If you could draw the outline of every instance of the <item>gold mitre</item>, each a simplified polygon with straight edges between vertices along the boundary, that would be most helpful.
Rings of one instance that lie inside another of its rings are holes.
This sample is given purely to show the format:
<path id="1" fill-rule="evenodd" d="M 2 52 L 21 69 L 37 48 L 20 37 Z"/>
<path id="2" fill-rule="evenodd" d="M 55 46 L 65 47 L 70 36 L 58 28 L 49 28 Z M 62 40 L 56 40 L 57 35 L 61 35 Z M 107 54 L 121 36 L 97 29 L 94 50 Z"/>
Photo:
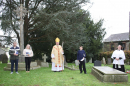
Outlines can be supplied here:
<path id="1" fill-rule="evenodd" d="M 60 42 L 60 38 L 59 40 L 58 36 L 55 40 L 55 42 Z"/>

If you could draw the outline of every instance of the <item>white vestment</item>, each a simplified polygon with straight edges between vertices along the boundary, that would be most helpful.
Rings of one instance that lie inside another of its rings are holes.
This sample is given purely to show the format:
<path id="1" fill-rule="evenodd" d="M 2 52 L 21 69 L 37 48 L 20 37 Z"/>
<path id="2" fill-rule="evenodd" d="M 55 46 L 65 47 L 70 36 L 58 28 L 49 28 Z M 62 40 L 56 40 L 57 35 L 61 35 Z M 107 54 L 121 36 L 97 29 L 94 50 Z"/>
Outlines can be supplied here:
<path id="1" fill-rule="evenodd" d="M 64 69 L 64 62 L 63 64 L 62 68 L 61 66 L 60 68 L 58 63 L 56 68 L 55 65 L 55 64 L 56 63 L 52 62 L 52 71 L 61 71 L 63 66 L 63 71 Z"/>
<path id="2" fill-rule="evenodd" d="M 63 63 L 61 64 L 61 66 L 59 66 L 59 64 L 57 64 L 57 67 L 55 67 L 55 63 L 54 62 L 52 62 L 52 69 L 51 69 L 52 71 L 61 71 L 64 70 L 64 60 Z M 55 56 L 54 54 L 51 54 L 51 58 L 54 58 Z M 65 54 L 63 52 L 60 53 Z M 63 66 L 62 66 L 63 65 Z M 63 68 L 62 68 L 63 67 Z"/>
<path id="3" fill-rule="evenodd" d="M 113 65 L 114 64 L 124 65 L 124 60 L 126 59 L 125 56 L 124 51 L 120 50 L 115 50 L 112 55 L 111 57 L 113 60 L 113 57 L 119 58 L 119 57 L 123 58 L 118 60 L 114 59 L 113 61 Z"/>

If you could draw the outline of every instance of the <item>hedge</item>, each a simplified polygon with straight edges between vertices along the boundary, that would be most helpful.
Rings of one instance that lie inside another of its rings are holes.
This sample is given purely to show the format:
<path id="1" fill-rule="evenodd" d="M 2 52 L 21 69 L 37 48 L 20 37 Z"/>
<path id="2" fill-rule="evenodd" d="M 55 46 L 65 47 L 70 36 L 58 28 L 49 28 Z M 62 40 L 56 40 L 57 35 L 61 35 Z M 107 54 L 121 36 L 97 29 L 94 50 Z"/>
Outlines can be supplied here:
<path id="1" fill-rule="evenodd" d="M 109 51 L 105 52 L 101 52 L 98 54 L 98 58 L 97 59 L 101 61 L 103 58 L 104 56 L 105 59 L 110 58 L 111 58 L 113 51 Z M 124 51 L 125 55 L 126 58 L 125 63 L 130 62 L 130 51 Z"/>

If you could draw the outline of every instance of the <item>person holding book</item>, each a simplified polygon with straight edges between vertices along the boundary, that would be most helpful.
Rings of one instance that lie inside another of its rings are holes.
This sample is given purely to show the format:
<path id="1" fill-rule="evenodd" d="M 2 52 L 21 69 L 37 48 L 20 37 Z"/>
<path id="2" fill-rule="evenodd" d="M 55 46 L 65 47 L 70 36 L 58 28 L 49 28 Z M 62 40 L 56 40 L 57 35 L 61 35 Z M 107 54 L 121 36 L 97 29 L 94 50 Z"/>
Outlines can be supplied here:
<path id="1" fill-rule="evenodd" d="M 77 54 L 77 60 L 79 61 L 79 65 L 80 73 L 82 73 L 82 65 L 83 67 L 84 74 L 87 74 L 85 64 L 85 60 L 86 54 L 84 50 L 83 51 L 83 46 L 80 46 L 78 51 Z"/>
<path id="2" fill-rule="evenodd" d="M 13 42 L 13 47 L 10 48 L 9 52 L 11 64 L 11 73 L 9 74 L 13 74 L 14 62 L 15 64 L 15 70 L 17 74 L 19 74 L 18 71 L 18 61 L 20 53 L 20 51 L 19 47 L 18 47 L 16 42 Z"/>
<path id="3" fill-rule="evenodd" d="M 25 61 L 26 67 L 25 65 L 26 69 L 26 72 L 30 72 L 30 67 L 31 59 L 33 56 L 33 52 L 30 45 L 28 43 L 26 47 L 23 51 L 23 55 L 25 56 Z"/>

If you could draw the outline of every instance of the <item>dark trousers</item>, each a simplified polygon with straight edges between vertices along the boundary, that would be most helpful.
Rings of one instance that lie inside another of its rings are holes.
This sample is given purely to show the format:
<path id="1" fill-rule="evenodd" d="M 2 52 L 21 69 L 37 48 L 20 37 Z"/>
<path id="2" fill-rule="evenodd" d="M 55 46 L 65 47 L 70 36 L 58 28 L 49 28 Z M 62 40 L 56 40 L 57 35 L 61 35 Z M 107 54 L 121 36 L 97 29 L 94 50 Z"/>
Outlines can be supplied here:
<path id="1" fill-rule="evenodd" d="M 13 72 L 14 64 L 15 62 L 15 71 L 18 72 L 18 59 L 14 60 L 11 60 L 11 72 Z"/>
<path id="2" fill-rule="evenodd" d="M 26 71 L 30 71 L 30 69 L 31 57 L 25 57 L 26 69 Z"/>
<path id="3" fill-rule="evenodd" d="M 79 65 L 80 73 L 82 73 L 82 67 L 83 65 L 83 70 L 85 74 L 86 72 L 85 61 L 79 61 Z"/>
<path id="4" fill-rule="evenodd" d="M 121 67 L 122 68 L 118 68 L 118 64 L 114 64 L 113 63 L 113 68 L 123 72 L 125 72 L 125 68 L 124 65 L 120 65 Z M 116 65 L 116 67 L 114 66 Z"/>

